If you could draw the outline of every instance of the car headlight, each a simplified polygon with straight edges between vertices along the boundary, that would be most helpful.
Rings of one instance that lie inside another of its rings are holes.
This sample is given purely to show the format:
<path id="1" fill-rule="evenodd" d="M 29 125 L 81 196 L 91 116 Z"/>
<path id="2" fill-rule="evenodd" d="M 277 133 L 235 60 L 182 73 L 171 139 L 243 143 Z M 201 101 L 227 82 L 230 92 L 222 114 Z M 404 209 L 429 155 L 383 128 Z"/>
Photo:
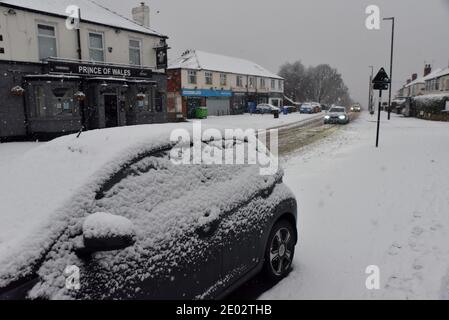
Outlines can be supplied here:
<path id="1" fill-rule="evenodd" d="M 346 118 L 346 116 L 344 115 L 340 115 L 339 118 L 341 120 L 345 120 Z"/>
<path id="2" fill-rule="evenodd" d="M 330 117 L 331 116 L 327 115 L 324 117 L 326 120 L 330 119 Z"/>

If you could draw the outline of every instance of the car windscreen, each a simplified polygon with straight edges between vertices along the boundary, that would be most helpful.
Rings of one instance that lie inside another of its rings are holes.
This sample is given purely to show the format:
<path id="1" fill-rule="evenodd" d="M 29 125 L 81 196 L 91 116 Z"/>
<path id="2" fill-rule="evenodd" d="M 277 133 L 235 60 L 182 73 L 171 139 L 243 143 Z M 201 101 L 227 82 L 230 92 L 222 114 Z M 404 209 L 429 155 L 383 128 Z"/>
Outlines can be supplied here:
<path id="1" fill-rule="evenodd" d="M 345 108 L 332 108 L 328 111 L 331 113 L 342 113 L 346 112 Z"/>

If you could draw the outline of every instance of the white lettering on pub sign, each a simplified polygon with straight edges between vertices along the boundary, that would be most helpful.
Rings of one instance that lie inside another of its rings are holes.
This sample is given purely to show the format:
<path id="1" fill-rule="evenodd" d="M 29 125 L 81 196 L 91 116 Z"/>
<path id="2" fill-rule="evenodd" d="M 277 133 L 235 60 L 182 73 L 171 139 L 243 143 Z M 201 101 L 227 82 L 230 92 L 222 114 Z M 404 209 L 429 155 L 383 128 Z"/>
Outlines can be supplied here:
<path id="1" fill-rule="evenodd" d="M 129 69 L 115 68 L 111 67 L 93 66 L 86 66 L 82 65 L 78 66 L 78 74 L 95 75 L 116 76 L 126 77 L 130 77 L 131 75 L 131 70 Z"/>

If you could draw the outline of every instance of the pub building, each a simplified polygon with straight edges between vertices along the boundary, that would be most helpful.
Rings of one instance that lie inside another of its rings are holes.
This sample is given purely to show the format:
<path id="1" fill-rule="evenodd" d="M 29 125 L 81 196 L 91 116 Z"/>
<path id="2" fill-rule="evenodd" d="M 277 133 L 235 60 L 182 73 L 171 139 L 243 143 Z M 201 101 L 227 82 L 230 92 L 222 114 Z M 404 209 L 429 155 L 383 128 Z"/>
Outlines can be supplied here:
<path id="1" fill-rule="evenodd" d="M 0 6 L 0 98 L 0 139 L 4 141 L 20 139 L 49 139 L 62 135 L 79 131 L 140 124 L 161 123 L 176 119 L 176 115 L 168 113 L 166 100 L 167 82 L 166 70 L 167 64 L 167 37 L 149 28 L 149 7 L 144 4 L 132 9 L 133 21 L 89 0 L 63 0 L 56 2 L 48 0 L 0 0 Z"/>

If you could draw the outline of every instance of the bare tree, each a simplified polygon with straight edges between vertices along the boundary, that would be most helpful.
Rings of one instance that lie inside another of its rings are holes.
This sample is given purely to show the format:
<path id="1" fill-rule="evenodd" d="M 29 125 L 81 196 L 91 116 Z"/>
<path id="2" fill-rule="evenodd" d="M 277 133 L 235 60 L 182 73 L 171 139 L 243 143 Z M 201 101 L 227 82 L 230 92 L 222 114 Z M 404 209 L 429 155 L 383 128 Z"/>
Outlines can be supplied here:
<path id="1" fill-rule="evenodd" d="M 327 64 L 322 64 L 315 67 L 305 68 L 300 61 L 293 63 L 287 63 L 282 66 L 279 75 L 285 79 L 285 89 L 286 95 L 299 101 L 313 101 L 328 104 L 342 104 L 349 105 L 352 101 L 349 94 L 349 91 L 338 71 Z"/>

